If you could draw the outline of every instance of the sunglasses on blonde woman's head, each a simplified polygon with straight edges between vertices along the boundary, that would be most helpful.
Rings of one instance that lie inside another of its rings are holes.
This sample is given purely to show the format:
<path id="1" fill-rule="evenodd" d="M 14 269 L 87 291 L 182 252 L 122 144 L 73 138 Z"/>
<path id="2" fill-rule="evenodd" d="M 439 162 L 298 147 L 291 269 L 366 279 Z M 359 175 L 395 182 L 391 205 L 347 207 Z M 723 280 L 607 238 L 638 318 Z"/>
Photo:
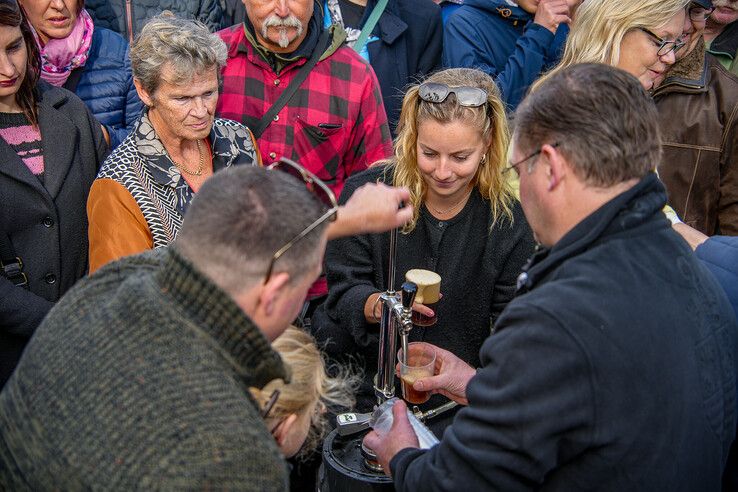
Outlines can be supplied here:
<path id="1" fill-rule="evenodd" d="M 328 210 L 319 217 L 277 251 L 274 254 L 270 262 L 264 282 L 267 283 L 272 273 L 275 263 L 286 251 L 320 225 L 325 222 L 335 220 L 337 215 L 338 207 L 334 194 L 325 183 L 312 173 L 297 163 L 286 158 L 281 158 L 279 161 L 272 164 L 267 167 L 268 170 L 278 170 L 289 174 L 302 182 L 308 191 L 318 198 L 321 202 L 328 206 Z"/>
<path id="2" fill-rule="evenodd" d="M 426 82 L 420 85 L 418 91 L 419 97 L 424 101 L 434 103 L 440 103 L 446 100 L 449 94 L 455 94 L 458 105 L 469 107 L 480 107 L 487 103 L 488 95 L 487 91 L 478 87 L 462 86 L 454 87 L 441 83 Z"/>

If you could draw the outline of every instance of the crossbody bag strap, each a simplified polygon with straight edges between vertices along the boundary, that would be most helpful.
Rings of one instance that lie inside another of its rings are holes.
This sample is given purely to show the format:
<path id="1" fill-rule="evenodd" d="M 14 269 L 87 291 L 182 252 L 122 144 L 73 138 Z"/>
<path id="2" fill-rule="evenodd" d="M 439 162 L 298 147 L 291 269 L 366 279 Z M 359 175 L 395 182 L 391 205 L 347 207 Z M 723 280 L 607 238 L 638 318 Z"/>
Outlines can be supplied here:
<path id="1" fill-rule="evenodd" d="M 0 234 L 0 266 L 2 269 L 2 274 L 15 285 L 24 287 L 28 289 L 27 275 L 23 271 L 23 264 L 21 259 L 15 253 L 7 233 L 4 232 Z"/>
<path id="2" fill-rule="evenodd" d="M 379 19 L 384 11 L 388 3 L 388 0 L 379 0 L 370 15 L 362 29 L 359 36 L 354 44 L 353 49 L 358 53 L 360 53 L 366 44 Z"/>
<path id="3" fill-rule="evenodd" d="M 311 56 L 305 64 L 300 68 L 298 73 L 288 86 L 263 117 L 256 128 L 252 130 L 254 137 L 258 140 L 274 119 L 275 116 L 282 110 L 305 80 L 312 69 L 317 63 L 327 47 L 326 40 L 330 41 L 330 33 L 328 29 L 324 29 Z"/>

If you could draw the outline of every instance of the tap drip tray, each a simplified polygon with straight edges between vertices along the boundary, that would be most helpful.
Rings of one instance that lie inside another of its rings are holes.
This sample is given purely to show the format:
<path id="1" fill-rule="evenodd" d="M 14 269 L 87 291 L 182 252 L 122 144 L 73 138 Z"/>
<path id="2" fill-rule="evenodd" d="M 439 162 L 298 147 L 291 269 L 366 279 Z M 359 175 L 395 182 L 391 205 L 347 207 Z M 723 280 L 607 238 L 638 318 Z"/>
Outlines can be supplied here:
<path id="1" fill-rule="evenodd" d="M 323 461 L 320 472 L 320 492 L 341 492 L 345 491 L 356 492 L 383 491 L 394 491 L 393 481 L 381 472 L 372 471 L 370 467 L 365 461 L 366 452 L 362 452 L 362 441 L 365 433 L 344 437 L 338 435 L 335 429 L 328 434 L 323 444 Z"/>

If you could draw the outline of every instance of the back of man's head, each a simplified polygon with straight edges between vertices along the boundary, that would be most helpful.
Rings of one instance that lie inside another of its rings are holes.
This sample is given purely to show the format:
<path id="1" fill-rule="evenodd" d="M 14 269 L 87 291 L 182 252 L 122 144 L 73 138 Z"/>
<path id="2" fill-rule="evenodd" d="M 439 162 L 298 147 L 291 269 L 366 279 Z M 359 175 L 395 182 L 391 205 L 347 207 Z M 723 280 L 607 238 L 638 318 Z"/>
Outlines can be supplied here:
<path id="1" fill-rule="evenodd" d="M 234 296 L 264 280 L 273 254 L 325 212 L 325 206 L 294 177 L 283 172 L 248 166 L 239 166 L 217 172 L 205 182 L 188 209 L 175 244 L 177 249 L 216 284 Z M 305 274 L 313 271 L 322 257 L 323 244 L 322 239 L 325 226 L 321 225 L 290 247 L 275 263 L 273 274 L 282 271 L 287 272 L 292 280 L 299 279 Z"/>
<path id="2" fill-rule="evenodd" d="M 551 76 L 527 97 L 515 113 L 514 143 L 523 153 L 532 152 L 545 143 L 558 143 L 559 150 L 568 160 L 576 175 L 590 186 L 605 188 L 633 179 L 640 179 L 655 168 L 660 161 L 661 149 L 658 115 L 652 99 L 645 91 L 637 79 L 622 70 L 602 64 L 578 64 L 566 68 Z"/>

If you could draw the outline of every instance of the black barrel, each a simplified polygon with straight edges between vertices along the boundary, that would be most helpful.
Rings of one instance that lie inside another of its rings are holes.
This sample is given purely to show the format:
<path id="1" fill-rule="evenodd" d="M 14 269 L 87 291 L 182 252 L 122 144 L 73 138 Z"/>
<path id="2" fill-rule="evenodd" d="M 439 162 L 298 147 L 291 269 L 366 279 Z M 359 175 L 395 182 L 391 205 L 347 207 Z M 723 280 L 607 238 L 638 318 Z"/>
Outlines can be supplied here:
<path id="1" fill-rule="evenodd" d="M 323 462 L 321 466 L 319 492 L 355 492 L 394 491 L 392 480 L 383 474 L 379 474 L 368 469 L 365 465 L 361 450 L 361 445 L 364 435 L 362 434 L 346 437 L 339 436 L 335 428 L 326 438 L 323 444 Z"/>

